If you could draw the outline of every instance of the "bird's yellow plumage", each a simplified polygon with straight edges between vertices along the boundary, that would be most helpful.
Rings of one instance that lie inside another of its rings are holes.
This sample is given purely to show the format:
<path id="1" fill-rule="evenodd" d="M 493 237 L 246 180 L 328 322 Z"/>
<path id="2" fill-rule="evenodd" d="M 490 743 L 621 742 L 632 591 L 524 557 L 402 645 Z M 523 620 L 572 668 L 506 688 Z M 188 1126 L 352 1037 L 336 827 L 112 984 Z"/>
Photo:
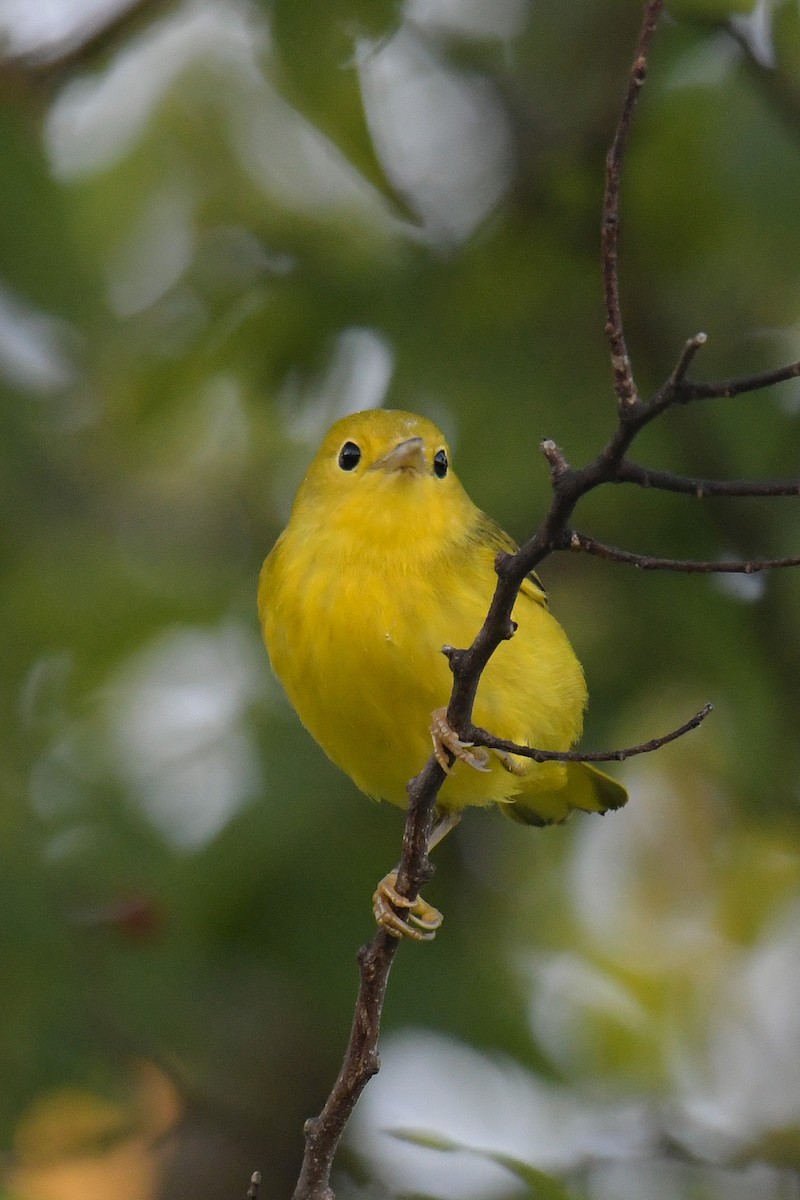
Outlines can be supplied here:
<path id="1" fill-rule="evenodd" d="M 449 466 L 449 450 L 441 432 L 427 419 L 403 412 L 375 410 L 349 416 L 331 427 L 298 492 L 289 523 L 263 565 L 259 588 L 259 612 L 270 660 L 300 718 L 331 759 L 368 795 L 405 807 L 407 781 L 422 768 L 431 751 L 431 712 L 448 703 L 452 682 L 442 645 L 469 646 L 482 623 L 496 582 L 494 563 L 498 551 L 514 549 L 511 539 L 472 503 Z M 586 693 L 583 671 L 562 628 L 550 612 L 538 580 L 526 580 L 513 612 L 518 632 L 493 655 L 479 684 L 474 722 L 515 743 L 555 750 L 570 749 L 581 732 Z M 602 812 L 625 803 L 626 791 L 609 777 L 584 764 L 545 763 L 489 752 L 483 771 L 456 760 L 436 802 L 441 812 L 494 803 L 525 824 L 563 821 L 573 808 Z"/>

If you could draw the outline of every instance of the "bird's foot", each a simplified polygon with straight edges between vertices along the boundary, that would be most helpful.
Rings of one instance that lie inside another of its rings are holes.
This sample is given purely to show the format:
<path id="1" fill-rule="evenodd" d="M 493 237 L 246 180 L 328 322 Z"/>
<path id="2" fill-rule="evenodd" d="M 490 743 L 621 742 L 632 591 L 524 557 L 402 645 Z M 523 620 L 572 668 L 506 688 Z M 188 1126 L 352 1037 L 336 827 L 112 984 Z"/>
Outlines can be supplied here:
<path id="1" fill-rule="evenodd" d="M 436 759 L 446 774 L 450 772 L 449 751 L 457 761 L 462 761 L 477 771 L 488 772 L 489 753 L 482 747 L 474 748 L 474 743 L 461 740 L 448 722 L 446 708 L 439 708 L 432 713 L 431 733 Z"/>
<path id="2" fill-rule="evenodd" d="M 441 926 L 443 919 L 442 913 L 418 896 L 413 899 L 403 896 L 396 890 L 397 871 L 393 870 L 380 881 L 373 895 L 373 913 L 377 924 L 391 936 L 397 939 L 407 938 L 419 941 L 429 941 L 434 938 L 436 930 Z M 397 912 L 395 908 L 406 910 L 404 916 Z"/>

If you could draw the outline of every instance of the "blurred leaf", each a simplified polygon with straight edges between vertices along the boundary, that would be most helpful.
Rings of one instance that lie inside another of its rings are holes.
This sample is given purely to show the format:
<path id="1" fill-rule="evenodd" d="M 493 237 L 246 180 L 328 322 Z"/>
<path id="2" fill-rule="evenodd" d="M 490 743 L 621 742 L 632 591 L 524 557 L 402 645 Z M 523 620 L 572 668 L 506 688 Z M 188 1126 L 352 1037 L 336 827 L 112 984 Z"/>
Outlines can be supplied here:
<path id="1" fill-rule="evenodd" d="M 398 23 L 397 5 L 391 0 L 336 0 L 322 8 L 312 0 L 278 0 L 271 6 L 274 30 L 280 49 L 278 76 L 283 93 L 342 149 L 360 172 L 396 203 L 401 204 L 387 180 L 376 155 L 366 122 L 357 75 L 354 44 L 358 38 L 378 42 L 390 35 Z M 315 47 L 314 55 L 308 54 L 311 44 Z"/>
<path id="2" fill-rule="evenodd" d="M 411 1144 L 445 1153 L 466 1152 L 506 1168 L 515 1175 L 528 1187 L 531 1200 L 578 1200 L 577 1194 L 565 1188 L 560 1181 L 533 1166 L 511 1155 L 474 1147 L 436 1133 L 407 1129 L 393 1129 L 388 1131 L 393 1137 Z"/>
<path id="3" fill-rule="evenodd" d="M 69 237 L 70 206 L 68 194 L 52 178 L 43 149 L 38 139 L 38 113 L 26 112 L 23 105 L 0 105 L 0 166 L 5 176 L 14 180 L 14 186 L 0 192 L 0 279 L 23 297 L 54 315 L 87 318 L 94 300 L 91 264 L 87 264 Z"/>
<path id="4" fill-rule="evenodd" d="M 124 1108 L 94 1095 L 77 1090 L 63 1089 L 38 1098 L 34 1105 L 25 1113 L 16 1130 L 14 1150 L 19 1163 L 27 1165 L 67 1158 L 99 1153 L 131 1135 L 134 1127 L 133 1115 Z"/>
<path id="5" fill-rule="evenodd" d="M 735 1157 L 739 1163 L 765 1162 L 777 1167 L 790 1169 L 795 1172 L 800 1168 L 800 1124 L 779 1128 L 773 1128 Z"/>

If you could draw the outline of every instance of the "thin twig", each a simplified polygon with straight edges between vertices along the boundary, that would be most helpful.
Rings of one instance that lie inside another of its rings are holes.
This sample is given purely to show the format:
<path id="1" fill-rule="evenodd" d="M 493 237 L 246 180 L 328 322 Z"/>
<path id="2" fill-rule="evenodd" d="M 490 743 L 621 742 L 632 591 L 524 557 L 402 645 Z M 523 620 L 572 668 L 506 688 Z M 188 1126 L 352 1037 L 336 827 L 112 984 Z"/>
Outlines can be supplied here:
<path id="1" fill-rule="evenodd" d="M 675 367 L 669 379 L 669 383 L 673 388 L 681 385 L 684 381 L 693 360 L 697 353 L 707 342 L 707 335 L 702 331 L 687 340 Z"/>
<path id="2" fill-rule="evenodd" d="M 627 564 L 642 570 L 669 571 L 692 574 L 715 574 L 719 573 L 754 574 L 769 570 L 800 566 L 800 556 L 796 556 L 765 560 L 684 560 L 638 554 L 600 542 L 577 531 L 572 531 L 568 540 L 568 548 L 574 551 L 582 552 L 611 561 Z"/>
<path id="3" fill-rule="evenodd" d="M 669 733 L 634 746 L 606 751 L 590 752 L 568 751 L 547 751 L 518 744 L 495 736 L 486 730 L 472 725 L 466 732 L 466 739 L 475 745 L 513 754 L 540 762 L 554 761 L 584 763 L 622 761 L 634 756 L 651 753 L 676 740 L 700 725 L 714 708 L 709 702 L 689 720 Z"/>
<path id="4" fill-rule="evenodd" d="M 625 98 L 613 141 L 606 160 L 606 174 L 601 239 L 606 316 L 605 330 L 610 348 L 615 391 L 622 409 L 639 399 L 624 333 L 620 303 L 618 266 L 619 206 L 621 175 L 631 122 L 646 75 L 649 49 L 665 0 L 648 0 Z"/>
<path id="5" fill-rule="evenodd" d="M 697 400 L 721 398 L 729 399 L 742 394 L 772 387 L 776 384 L 800 377 L 800 360 L 774 370 L 755 374 L 751 376 L 708 383 L 685 383 L 681 389 L 680 402 L 689 402 Z"/>
<path id="6" fill-rule="evenodd" d="M 686 379 L 686 374 L 696 354 L 707 343 L 707 335 L 700 333 L 687 341 L 674 370 L 659 390 L 646 402 L 647 418 L 651 420 L 670 407 L 711 399 L 731 399 L 738 395 L 768 388 L 800 376 L 800 360 L 773 370 L 739 378 L 705 383 L 697 383 Z"/>
<path id="7" fill-rule="evenodd" d="M 659 489 L 689 495 L 701 499 L 707 496 L 736 497 L 744 498 L 797 496 L 800 492 L 800 479 L 743 481 L 739 480 L 716 480 L 688 477 L 646 467 L 628 460 L 620 463 L 614 482 L 634 484 L 645 489 Z"/>

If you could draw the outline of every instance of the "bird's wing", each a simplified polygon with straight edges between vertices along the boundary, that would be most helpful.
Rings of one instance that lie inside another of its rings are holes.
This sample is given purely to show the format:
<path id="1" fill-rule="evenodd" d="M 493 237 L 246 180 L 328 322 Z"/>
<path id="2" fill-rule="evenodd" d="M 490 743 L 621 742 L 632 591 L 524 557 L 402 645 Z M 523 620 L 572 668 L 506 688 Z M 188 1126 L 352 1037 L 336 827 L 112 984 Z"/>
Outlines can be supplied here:
<path id="1" fill-rule="evenodd" d="M 514 554 L 518 548 L 514 540 L 491 518 L 484 513 L 480 513 L 479 523 L 476 532 L 476 537 L 490 549 L 494 559 L 500 553 Z M 547 595 L 541 580 L 535 572 L 530 572 L 525 578 L 520 589 L 521 595 L 545 607 L 549 607 Z"/>
<path id="2" fill-rule="evenodd" d="M 574 809 L 602 813 L 619 808 L 625 804 L 628 798 L 627 790 L 618 781 L 589 763 L 571 762 L 566 764 L 567 780 L 565 788 L 553 793 L 532 790 L 515 796 L 513 801 L 500 806 L 503 814 L 521 824 L 539 826 L 563 822 Z"/>

